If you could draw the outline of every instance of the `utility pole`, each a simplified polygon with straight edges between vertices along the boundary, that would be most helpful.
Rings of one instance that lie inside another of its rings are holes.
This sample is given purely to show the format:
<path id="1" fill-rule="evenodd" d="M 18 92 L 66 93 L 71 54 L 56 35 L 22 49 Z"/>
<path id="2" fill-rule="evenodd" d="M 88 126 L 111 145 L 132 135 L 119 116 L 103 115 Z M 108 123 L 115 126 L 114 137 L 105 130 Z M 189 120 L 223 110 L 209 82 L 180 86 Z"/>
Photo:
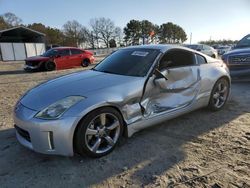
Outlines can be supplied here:
<path id="1" fill-rule="evenodd" d="M 190 44 L 192 44 L 192 31 L 190 34 Z"/>

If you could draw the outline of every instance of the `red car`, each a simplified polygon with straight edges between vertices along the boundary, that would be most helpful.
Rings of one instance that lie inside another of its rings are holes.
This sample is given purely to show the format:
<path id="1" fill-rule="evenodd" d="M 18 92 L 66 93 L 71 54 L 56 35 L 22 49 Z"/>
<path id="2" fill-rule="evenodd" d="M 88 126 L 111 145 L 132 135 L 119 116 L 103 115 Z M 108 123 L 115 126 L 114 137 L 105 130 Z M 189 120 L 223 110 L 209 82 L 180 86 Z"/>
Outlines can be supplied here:
<path id="1" fill-rule="evenodd" d="M 36 56 L 27 58 L 25 61 L 25 65 L 24 69 L 27 70 L 45 70 L 50 71 L 55 70 L 66 69 L 80 66 L 84 66 L 85 67 L 94 62 L 95 58 L 93 57 L 93 53 L 89 51 L 80 49 L 79 48 L 69 47 L 57 47 L 49 50 L 40 56 Z"/>

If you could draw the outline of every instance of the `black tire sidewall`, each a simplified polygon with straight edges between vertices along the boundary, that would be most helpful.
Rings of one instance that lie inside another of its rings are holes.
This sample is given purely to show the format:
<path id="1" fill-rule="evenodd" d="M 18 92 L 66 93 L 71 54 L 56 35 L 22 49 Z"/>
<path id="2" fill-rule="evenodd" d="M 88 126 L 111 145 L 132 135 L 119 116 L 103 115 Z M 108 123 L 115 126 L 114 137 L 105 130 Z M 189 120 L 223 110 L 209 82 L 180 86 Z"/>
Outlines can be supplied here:
<path id="1" fill-rule="evenodd" d="M 47 71 L 51 71 L 55 70 L 56 66 L 56 65 L 53 61 L 49 61 L 45 63 L 45 68 Z M 52 68 L 49 66 L 53 65 L 53 67 Z"/>
<path id="2" fill-rule="evenodd" d="M 84 59 L 81 64 L 83 68 L 84 67 L 88 67 L 90 63 L 88 60 Z"/>
<path id="3" fill-rule="evenodd" d="M 225 105 L 228 99 L 229 95 L 230 85 L 229 81 L 225 78 L 220 78 L 220 79 L 215 82 L 217 83 L 215 83 L 211 93 L 209 103 L 208 108 L 213 111 L 217 111 L 223 108 Z M 218 85 L 222 80 L 223 80 L 227 83 L 228 91 L 225 102 L 224 103 L 220 108 L 215 107 L 213 100 L 213 95 Z"/>
<path id="4" fill-rule="evenodd" d="M 120 140 L 123 133 L 124 125 L 123 120 L 121 115 L 118 111 L 113 108 L 109 107 L 105 107 L 103 108 L 97 109 L 91 112 L 84 117 L 79 124 L 76 130 L 75 135 L 75 143 L 74 141 L 76 152 L 83 156 L 86 155 L 95 158 L 104 156 L 113 151 L 116 146 Z M 85 133 L 90 122 L 97 116 L 102 113 L 110 113 L 116 116 L 118 119 L 121 127 L 120 128 L 120 133 L 117 141 L 111 149 L 105 152 L 100 154 L 94 153 L 91 151 L 90 151 L 85 142 Z"/>

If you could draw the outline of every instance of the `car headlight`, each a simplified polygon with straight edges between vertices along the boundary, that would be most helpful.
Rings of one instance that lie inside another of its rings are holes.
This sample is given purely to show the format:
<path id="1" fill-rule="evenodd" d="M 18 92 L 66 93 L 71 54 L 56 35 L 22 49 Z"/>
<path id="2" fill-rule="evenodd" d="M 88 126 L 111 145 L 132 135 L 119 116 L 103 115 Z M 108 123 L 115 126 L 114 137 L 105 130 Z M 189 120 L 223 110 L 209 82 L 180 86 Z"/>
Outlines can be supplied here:
<path id="1" fill-rule="evenodd" d="M 71 107 L 82 100 L 86 98 L 82 96 L 69 96 L 54 103 L 50 105 L 46 108 L 42 110 L 34 116 L 37 118 L 44 119 L 56 119 L 58 118 L 66 111 Z"/>

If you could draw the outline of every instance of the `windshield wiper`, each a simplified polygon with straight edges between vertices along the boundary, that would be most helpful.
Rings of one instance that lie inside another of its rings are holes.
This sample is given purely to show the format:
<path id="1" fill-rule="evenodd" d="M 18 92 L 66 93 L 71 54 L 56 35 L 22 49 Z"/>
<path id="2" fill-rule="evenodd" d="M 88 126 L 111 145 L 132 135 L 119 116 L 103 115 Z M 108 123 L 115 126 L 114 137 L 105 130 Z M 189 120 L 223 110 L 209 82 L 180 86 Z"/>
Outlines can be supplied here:
<path id="1" fill-rule="evenodd" d="M 99 72 L 102 72 L 112 74 L 117 74 L 112 72 L 111 71 L 105 70 L 104 70 Z"/>
<path id="2" fill-rule="evenodd" d="M 115 73 L 105 70 L 98 70 L 94 68 L 91 69 L 91 70 L 105 73 L 115 74 Z"/>

